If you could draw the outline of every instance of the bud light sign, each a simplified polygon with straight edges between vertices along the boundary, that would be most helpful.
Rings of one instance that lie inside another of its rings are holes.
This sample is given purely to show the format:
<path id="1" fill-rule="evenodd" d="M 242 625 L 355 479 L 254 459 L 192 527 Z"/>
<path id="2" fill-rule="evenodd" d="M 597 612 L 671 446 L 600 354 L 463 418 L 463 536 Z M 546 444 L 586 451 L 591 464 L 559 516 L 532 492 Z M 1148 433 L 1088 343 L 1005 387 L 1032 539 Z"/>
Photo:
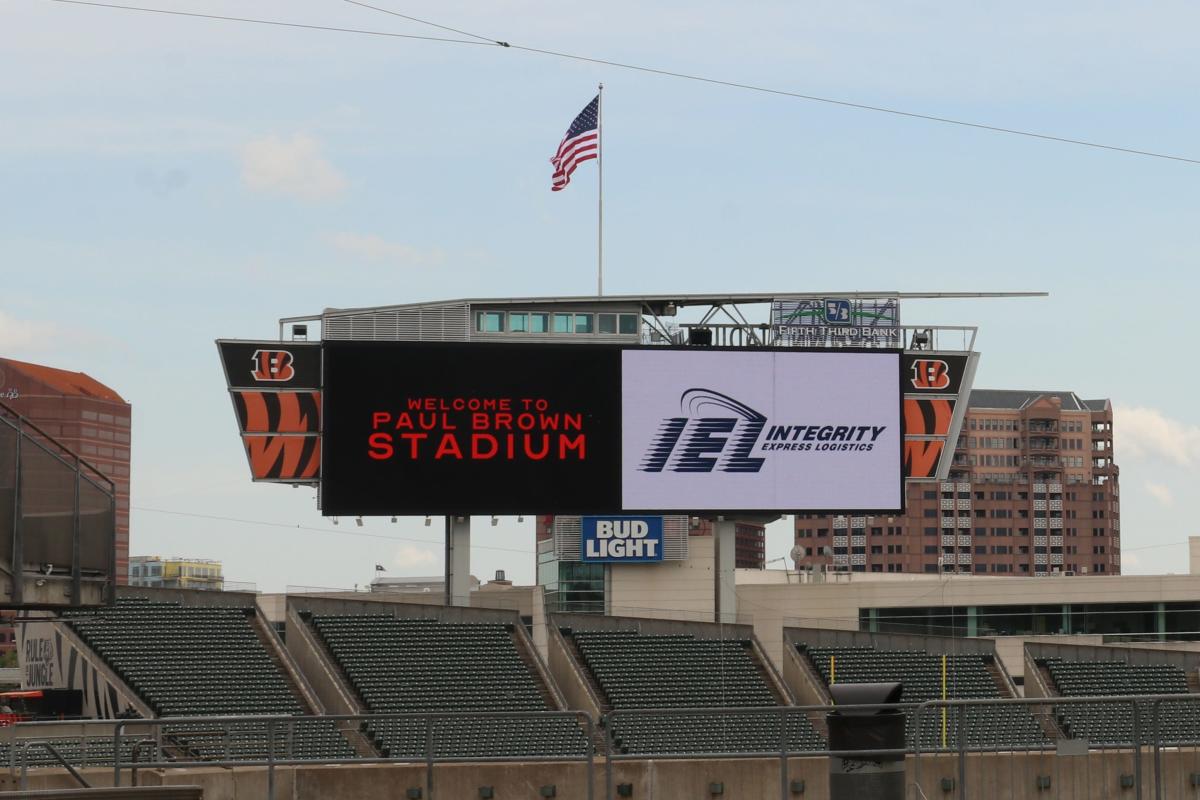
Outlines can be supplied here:
<path id="1" fill-rule="evenodd" d="M 662 561 L 663 521 L 660 516 L 617 516 L 609 517 L 585 516 L 581 519 L 581 557 L 583 562 L 604 563 L 655 562 Z"/>

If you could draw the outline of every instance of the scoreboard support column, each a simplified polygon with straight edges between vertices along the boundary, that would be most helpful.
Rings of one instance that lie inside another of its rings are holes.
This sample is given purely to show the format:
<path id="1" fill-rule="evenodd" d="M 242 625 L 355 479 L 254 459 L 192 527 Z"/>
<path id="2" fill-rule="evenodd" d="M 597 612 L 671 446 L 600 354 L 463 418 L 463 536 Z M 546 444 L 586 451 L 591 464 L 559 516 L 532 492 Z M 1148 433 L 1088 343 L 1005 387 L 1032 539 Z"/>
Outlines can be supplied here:
<path id="1" fill-rule="evenodd" d="M 717 516 L 713 526 L 714 546 L 714 568 L 715 588 L 714 605 L 715 621 L 719 623 L 737 623 L 737 603 L 735 579 L 736 524 L 733 520 Z"/>
<path id="2" fill-rule="evenodd" d="M 755 514 L 747 515 L 739 514 L 736 519 L 724 516 L 712 517 L 714 544 L 714 620 L 719 623 L 733 624 L 737 622 L 736 563 L 736 527 L 738 521 L 765 526 L 781 518 L 781 514 Z"/>
<path id="3" fill-rule="evenodd" d="M 447 516 L 446 521 L 445 548 L 445 606 L 470 606 L 470 550 L 471 524 L 469 516 Z"/>

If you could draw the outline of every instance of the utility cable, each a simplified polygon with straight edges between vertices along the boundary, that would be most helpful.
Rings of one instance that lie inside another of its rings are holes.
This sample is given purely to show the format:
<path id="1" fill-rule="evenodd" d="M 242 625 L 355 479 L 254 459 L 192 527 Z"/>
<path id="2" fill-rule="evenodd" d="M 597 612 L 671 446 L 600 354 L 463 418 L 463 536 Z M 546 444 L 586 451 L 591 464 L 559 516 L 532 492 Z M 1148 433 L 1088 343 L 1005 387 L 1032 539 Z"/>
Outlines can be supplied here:
<path id="1" fill-rule="evenodd" d="M 1046 134 L 879 106 L 691 74 L 509 43 L 479 36 L 354 0 L 343 0 L 349 3 L 465 35 L 472 36 L 508 48 L 521 51 L 657 75 L 820 103 L 925 121 L 958 126 L 990 132 L 1026 137 L 1041 140 L 1200 165 L 1199 159 Z"/>
<path id="2" fill-rule="evenodd" d="M 443 30 L 474 38 L 490 44 L 498 45 L 504 47 L 510 47 L 508 43 L 472 33 L 408 15 L 378 6 L 373 5 L 357 0 L 342 0 L 347 3 L 390 15 Z"/>
<path id="3" fill-rule="evenodd" d="M 334 530 L 302 525 L 249 519 L 135 506 L 131 509 L 136 511 L 233 523 L 299 530 L 337 536 L 354 536 L 400 542 L 408 542 L 439 546 L 445 543 L 440 540 L 428 540 L 416 538 L 384 535 L 352 530 Z M 491 550 L 529 555 L 534 552 L 531 550 L 472 544 L 471 549 Z"/>
<path id="4" fill-rule="evenodd" d="M 353 4 L 468 36 L 474 39 L 453 39 L 365 29 L 358 29 L 188 12 L 97 2 L 90 0 L 47 0 L 57 3 L 275 26 L 448 43 L 498 47 L 627 70 L 819 103 L 924 121 L 1107 151 L 1199 165 L 1200 159 L 1012 128 L 868 104 L 645 66 L 514 44 L 482 36 L 359 2 Z"/>
<path id="5" fill-rule="evenodd" d="M 356 34 L 436 42 L 474 45 L 495 44 L 489 41 L 475 41 L 416 35 L 384 31 L 298 23 L 282 21 L 219 15 L 97 2 L 90 0 L 47 0 L 56 3 L 150 13 L 184 17 L 236 22 L 313 30 Z"/>

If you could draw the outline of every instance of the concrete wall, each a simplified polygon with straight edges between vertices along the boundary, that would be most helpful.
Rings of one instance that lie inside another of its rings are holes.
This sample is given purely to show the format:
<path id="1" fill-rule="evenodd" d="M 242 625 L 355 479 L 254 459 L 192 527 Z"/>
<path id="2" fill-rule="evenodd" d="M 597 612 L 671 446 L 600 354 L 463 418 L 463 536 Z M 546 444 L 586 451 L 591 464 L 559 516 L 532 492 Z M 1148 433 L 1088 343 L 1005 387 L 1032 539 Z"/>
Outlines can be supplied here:
<path id="1" fill-rule="evenodd" d="M 860 609 L 941 606 L 969 606 L 1108 603 L 1115 597 L 1129 603 L 1194 602 L 1200 595 L 1200 575 L 1051 577 L 913 576 L 906 580 L 874 580 L 871 575 L 857 574 L 849 581 L 798 584 L 758 583 L 738 583 L 739 622 L 753 624 L 760 640 L 778 665 L 782 654 L 782 628 L 796 627 L 858 630 Z M 667 599 L 671 593 L 668 571 L 655 571 L 652 581 L 658 585 L 657 594 Z M 687 590 L 690 584 L 680 584 L 680 589 Z M 663 608 L 673 604 L 664 599 Z M 646 616 L 663 616 L 657 612 Z"/>
<path id="2" fill-rule="evenodd" d="M 976 653 L 990 655 L 996 654 L 994 644 L 990 639 L 934 636 L 911 634 L 873 633 L 864 631 L 830 630 L 788 627 L 784 629 L 784 640 L 793 643 L 802 643 L 816 647 L 871 647 L 884 650 L 917 650 L 935 654 L 953 654 Z"/>
<path id="3" fill-rule="evenodd" d="M 1101 644 L 1103 637 L 1099 635 L 1057 635 L 1053 636 L 1011 636 L 989 637 L 994 643 L 997 656 L 1008 672 L 1014 679 L 1027 680 L 1025 659 L 1025 644 L 1031 642 L 1040 642 L 1044 641 L 1075 644 Z"/>
<path id="4" fill-rule="evenodd" d="M 793 648 L 786 648 L 783 655 L 783 676 L 795 699 L 796 705 L 827 705 L 831 703 L 827 688 L 807 663 L 806 659 Z"/>
<path id="5" fill-rule="evenodd" d="M 44 646 L 35 649 L 48 656 L 36 682 L 30 682 L 26 674 L 22 680 L 23 688 L 51 688 L 79 690 L 82 694 L 83 714 L 98 719 L 110 719 L 132 706 L 142 717 L 154 717 L 152 710 L 108 665 L 87 646 L 68 624 L 60 620 L 27 621 L 17 626 L 18 639 L 18 653 L 24 670 L 30 668 L 25 650 L 25 643 L 36 640 Z"/>
<path id="6" fill-rule="evenodd" d="M 326 595 L 310 594 L 289 595 L 287 599 L 288 610 L 307 611 L 317 615 L 342 615 L 387 614 L 402 618 L 427 618 L 449 623 L 468 623 L 491 622 L 503 624 L 521 625 L 520 616 L 517 609 L 449 607 L 436 604 L 410 601 L 413 596 L 404 596 L 404 601 L 398 602 L 395 596 L 358 593 Z"/>
<path id="7" fill-rule="evenodd" d="M 286 620 L 286 647 L 294 662 L 325 709 L 326 713 L 342 715 L 349 714 L 361 714 L 365 711 L 352 691 L 346 686 L 339 673 L 327 660 L 314 632 L 299 616 L 296 609 L 290 607 Z"/>
<path id="8" fill-rule="evenodd" d="M 606 616 L 587 614 L 557 613 L 551 615 L 551 624 L 558 628 L 566 627 L 584 630 L 628 630 L 648 634 L 683 634 L 712 639 L 751 639 L 754 635 L 754 627 L 742 624 L 725 624 L 649 617 L 627 616 Z"/>
<path id="9" fill-rule="evenodd" d="M 713 621 L 715 612 L 714 537 L 692 536 L 689 540 L 689 557 L 683 561 L 666 561 L 656 564 L 611 564 L 609 572 L 610 578 L 609 613 L 615 616 L 654 617 L 698 621 Z"/>
<path id="10" fill-rule="evenodd" d="M 1111 646 L 1072 643 L 1066 644 L 1043 640 L 1028 643 L 1026 649 L 1032 659 L 1051 658 L 1060 658 L 1071 661 L 1123 661 L 1131 665 L 1146 664 L 1172 664 L 1187 672 L 1200 669 L 1200 651 L 1166 648 Z"/>
<path id="11" fill-rule="evenodd" d="M 256 607 L 257 595 L 252 592 L 231 592 L 204 590 L 178 589 L 164 589 L 134 586 L 117 586 L 117 598 L 132 597 L 144 597 L 153 602 L 176 602 L 186 606 L 252 608 Z"/>
<path id="12" fill-rule="evenodd" d="M 568 709 L 586 711 L 598 722 L 603 712 L 600 700 L 572 655 L 565 639 L 555 626 L 549 629 L 549 657 L 547 661 L 550 672 L 562 695 Z"/>
<path id="13" fill-rule="evenodd" d="M 585 799 L 588 775 L 584 764 L 443 764 L 435 767 L 432 796 L 425 793 L 427 775 L 422 764 L 281 767 L 276 770 L 277 800 L 393 800 L 415 787 L 429 800 L 454 800 L 478 797 L 479 786 L 493 786 L 496 798 L 539 798 L 543 787 L 554 786 L 556 798 Z M 1110 751 L 1071 756 L 1050 750 L 1030 753 L 969 754 L 965 760 L 965 783 L 961 783 L 957 755 L 909 757 L 905 766 L 909 797 L 956 798 L 965 787 L 967 797 L 1021 800 L 1091 800 L 1102 797 L 1133 798 L 1136 790 L 1119 788 L 1121 775 L 1134 775 L 1134 754 L 1130 751 Z M 632 783 L 632 797 L 644 800 L 677 800 L 712 797 L 710 783 L 723 783 L 725 798 L 780 798 L 780 760 L 751 758 L 741 759 L 620 760 L 613 765 L 614 784 Z M 208 768 L 173 771 L 142 770 L 140 776 L 142 785 L 196 785 L 204 789 L 204 800 L 237 800 L 268 797 L 266 767 L 247 767 L 231 769 Z M 1161 754 L 1162 800 L 1182 800 L 1196 797 L 1188 777 L 1195 769 L 1196 752 L 1165 751 Z M 802 797 L 828 798 L 828 760 L 819 757 L 788 759 L 786 781 L 804 781 Z M 30 773 L 30 789 L 74 788 L 63 770 L 37 770 Z M 1148 750 L 1142 754 L 1142 797 L 1155 797 L 1153 758 Z M 597 800 L 604 797 L 605 775 L 603 761 L 596 761 L 592 783 Z M 83 774 L 97 786 L 111 786 L 111 770 L 88 769 Z M 0 777 L 0 790 L 16 787 L 14 777 Z M 1051 780 L 1048 789 L 1038 789 L 1039 776 Z M 941 781 L 952 780 L 954 789 L 946 793 Z"/>

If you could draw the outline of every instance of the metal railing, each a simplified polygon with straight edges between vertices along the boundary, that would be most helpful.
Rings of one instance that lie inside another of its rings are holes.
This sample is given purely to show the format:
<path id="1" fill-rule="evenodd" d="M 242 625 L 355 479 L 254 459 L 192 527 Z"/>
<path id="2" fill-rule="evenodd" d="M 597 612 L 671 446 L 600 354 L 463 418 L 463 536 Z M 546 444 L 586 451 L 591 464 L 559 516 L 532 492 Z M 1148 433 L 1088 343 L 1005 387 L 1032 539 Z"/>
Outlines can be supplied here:
<path id="1" fill-rule="evenodd" d="M 266 767 L 269 798 L 274 799 L 277 768 L 319 764 L 424 764 L 424 797 L 435 798 L 436 766 L 457 763 L 575 763 L 584 765 L 588 800 L 595 794 L 596 759 L 604 758 L 604 798 L 614 798 L 614 768 L 622 762 L 655 760 L 756 759 L 776 763 L 780 798 L 793 798 L 795 758 L 842 758 L 867 759 L 908 755 L 908 788 L 912 798 L 1115 798 L 1171 800 L 1200 797 L 1200 694 L 1168 694 L 930 701 L 922 703 L 835 707 L 826 705 L 625 709 L 611 711 L 598 719 L 585 712 L 459 712 L 300 716 L 238 716 L 24 723 L 13 726 L 8 762 L 25 787 L 33 750 L 48 750 L 56 762 L 84 781 L 63 752 L 62 742 L 79 742 L 83 765 L 112 767 L 112 785 L 121 786 L 127 771 L 136 785 L 138 770 L 207 767 Z M 495 722 L 520 728 L 523 720 L 565 718 L 579 725 L 579 750 L 555 755 L 464 755 L 454 753 L 454 733 L 439 728 L 454 721 Z M 793 741 L 804 724 L 788 724 L 800 716 L 819 727 L 826 714 L 836 711 L 898 710 L 907 714 L 914 738 L 904 750 L 838 751 L 798 748 Z M 344 735 L 352 750 L 355 737 L 388 722 L 408 722 L 423 730 L 423 745 L 405 754 L 365 756 L 301 756 L 296 748 L 299 733 L 316 726 Z M 715 737 L 709 749 L 674 752 L 616 744 L 619 731 L 641 717 L 704 731 L 737 717 L 756 717 L 757 732 L 768 731 L 751 745 L 731 734 Z M 996 709 L 1026 709 L 1041 731 L 1025 743 L 989 741 L 978 726 Z M 1089 710 L 1091 722 L 1125 725 L 1120 735 L 1098 742 L 1080 738 L 1080 731 L 1063 731 L 1073 709 Z M 221 744 L 212 757 L 200 757 L 192 746 L 204 735 Z M 87 744 L 110 740 L 109 757 L 99 758 Z M 930 730 L 941 733 L 939 746 L 929 746 Z M 818 763 L 804 768 L 810 774 L 828 769 Z"/>

